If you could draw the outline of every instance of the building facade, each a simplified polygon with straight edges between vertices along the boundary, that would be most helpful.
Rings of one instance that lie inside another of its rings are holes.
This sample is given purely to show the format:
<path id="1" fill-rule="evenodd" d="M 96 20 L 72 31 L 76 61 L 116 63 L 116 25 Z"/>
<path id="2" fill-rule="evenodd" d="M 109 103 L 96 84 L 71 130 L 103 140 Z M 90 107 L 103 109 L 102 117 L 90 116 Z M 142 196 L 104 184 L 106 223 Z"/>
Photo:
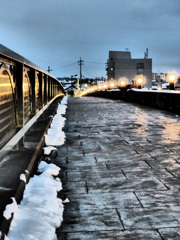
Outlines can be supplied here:
<path id="1" fill-rule="evenodd" d="M 151 88 L 152 84 L 152 59 L 147 58 L 141 59 L 132 59 L 131 57 L 131 53 L 128 51 L 109 51 L 109 58 L 107 64 L 107 72 L 108 80 L 118 80 L 123 77 L 124 77 L 128 79 L 129 84 L 133 84 L 135 83 L 135 79 L 138 75 L 142 75 L 144 76 L 146 80 L 144 84 L 144 87 Z"/>

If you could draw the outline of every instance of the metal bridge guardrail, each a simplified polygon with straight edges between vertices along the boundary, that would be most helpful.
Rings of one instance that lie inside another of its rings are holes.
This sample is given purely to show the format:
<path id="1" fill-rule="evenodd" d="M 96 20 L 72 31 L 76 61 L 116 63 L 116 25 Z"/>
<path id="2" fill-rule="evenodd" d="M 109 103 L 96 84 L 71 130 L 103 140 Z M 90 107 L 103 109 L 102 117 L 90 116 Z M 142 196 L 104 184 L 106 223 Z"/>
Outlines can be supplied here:
<path id="1" fill-rule="evenodd" d="M 62 85 L 59 80 L 47 72 L 43 70 L 23 57 L 0 44 L 0 149 L 2 149 L 6 144 L 21 128 L 25 129 L 24 127 L 30 119 L 31 119 L 51 100 L 59 96 L 63 96 L 65 92 Z M 1 161 L 1 154 L 0 159 Z"/>

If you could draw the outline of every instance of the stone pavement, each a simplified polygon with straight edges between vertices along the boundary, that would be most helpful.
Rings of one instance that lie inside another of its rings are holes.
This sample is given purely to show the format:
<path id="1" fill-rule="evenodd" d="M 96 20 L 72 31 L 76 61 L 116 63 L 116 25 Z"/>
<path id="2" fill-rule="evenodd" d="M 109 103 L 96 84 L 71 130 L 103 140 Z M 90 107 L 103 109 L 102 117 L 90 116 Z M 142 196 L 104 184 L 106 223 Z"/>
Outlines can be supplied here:
<path id="1" fill-rule="evenodd" d="M 124 240 L 128 239 L 141 240 L 161 240 L 180 239 L 180 144 L 180 117 L 173 114 L 137 105 L 119 101 L 89 97 L 82 98 L 69 98 L 68 103 L 66 127 L 65 126 L 66 140 L 66 144 L 58 149 L 58 155 L 55 161 L 62 168 L 61 175 L 64 189 L 60 196 L 69 198 L 70 203 L 66 204 L 64 214 L 64 221 L 61 226 L 57 231 L 58 240 L 94 240 L 101 239 L 112 240 L 116 239 Z"/>

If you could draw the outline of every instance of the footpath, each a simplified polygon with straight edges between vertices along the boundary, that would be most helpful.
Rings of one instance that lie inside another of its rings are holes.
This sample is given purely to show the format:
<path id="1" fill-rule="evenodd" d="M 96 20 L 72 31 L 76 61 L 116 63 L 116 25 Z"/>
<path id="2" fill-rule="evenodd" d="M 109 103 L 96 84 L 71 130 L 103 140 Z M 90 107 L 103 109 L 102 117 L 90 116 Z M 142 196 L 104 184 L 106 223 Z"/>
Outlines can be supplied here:
<path id="1" fill-rule="evenodd" d="M 66 125 L 64 129 L 66 136 L 66 142 L 63 146 L 59 147 L 57 152 L 58 156 L 54 160 L 61 169 L 60 177 L 63 183 L 63 192 L 59 193 L 61 198 L 69 198 L 70 202 L 66 204 L 64 214 L 64 220 L 61 226 L 57 231 L 58 240 L 90 240 L 94 239 L 113 240 L 126 240 L 130 239 L 139 240 L 162 240 L 180 239 L 180 130 L 180 117 L 174 114 L 120 101 L 89 97 L 81 98 L 69 98 L 66 116 Z"/>

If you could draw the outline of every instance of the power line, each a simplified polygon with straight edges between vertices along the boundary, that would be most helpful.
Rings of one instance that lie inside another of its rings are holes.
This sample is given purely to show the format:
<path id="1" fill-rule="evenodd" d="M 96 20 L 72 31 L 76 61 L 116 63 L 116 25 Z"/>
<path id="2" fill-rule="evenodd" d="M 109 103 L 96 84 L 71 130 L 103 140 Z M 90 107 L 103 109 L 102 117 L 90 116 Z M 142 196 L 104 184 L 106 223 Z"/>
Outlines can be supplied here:
<path id="1" fill-rule="evenodd" d="M 53 71 L 59 69 L 70 66 L 77 64 L 77 62 L 76 62 L 66 65 L 53 69 L 52 68 Z"/>
<path id="2" fill-rule="evenodd" d="M 87 63 L 98 64 L 104 64 L 106 63 L 99 62 L 95 62 L 85 61 L 83 61 Z"/>

